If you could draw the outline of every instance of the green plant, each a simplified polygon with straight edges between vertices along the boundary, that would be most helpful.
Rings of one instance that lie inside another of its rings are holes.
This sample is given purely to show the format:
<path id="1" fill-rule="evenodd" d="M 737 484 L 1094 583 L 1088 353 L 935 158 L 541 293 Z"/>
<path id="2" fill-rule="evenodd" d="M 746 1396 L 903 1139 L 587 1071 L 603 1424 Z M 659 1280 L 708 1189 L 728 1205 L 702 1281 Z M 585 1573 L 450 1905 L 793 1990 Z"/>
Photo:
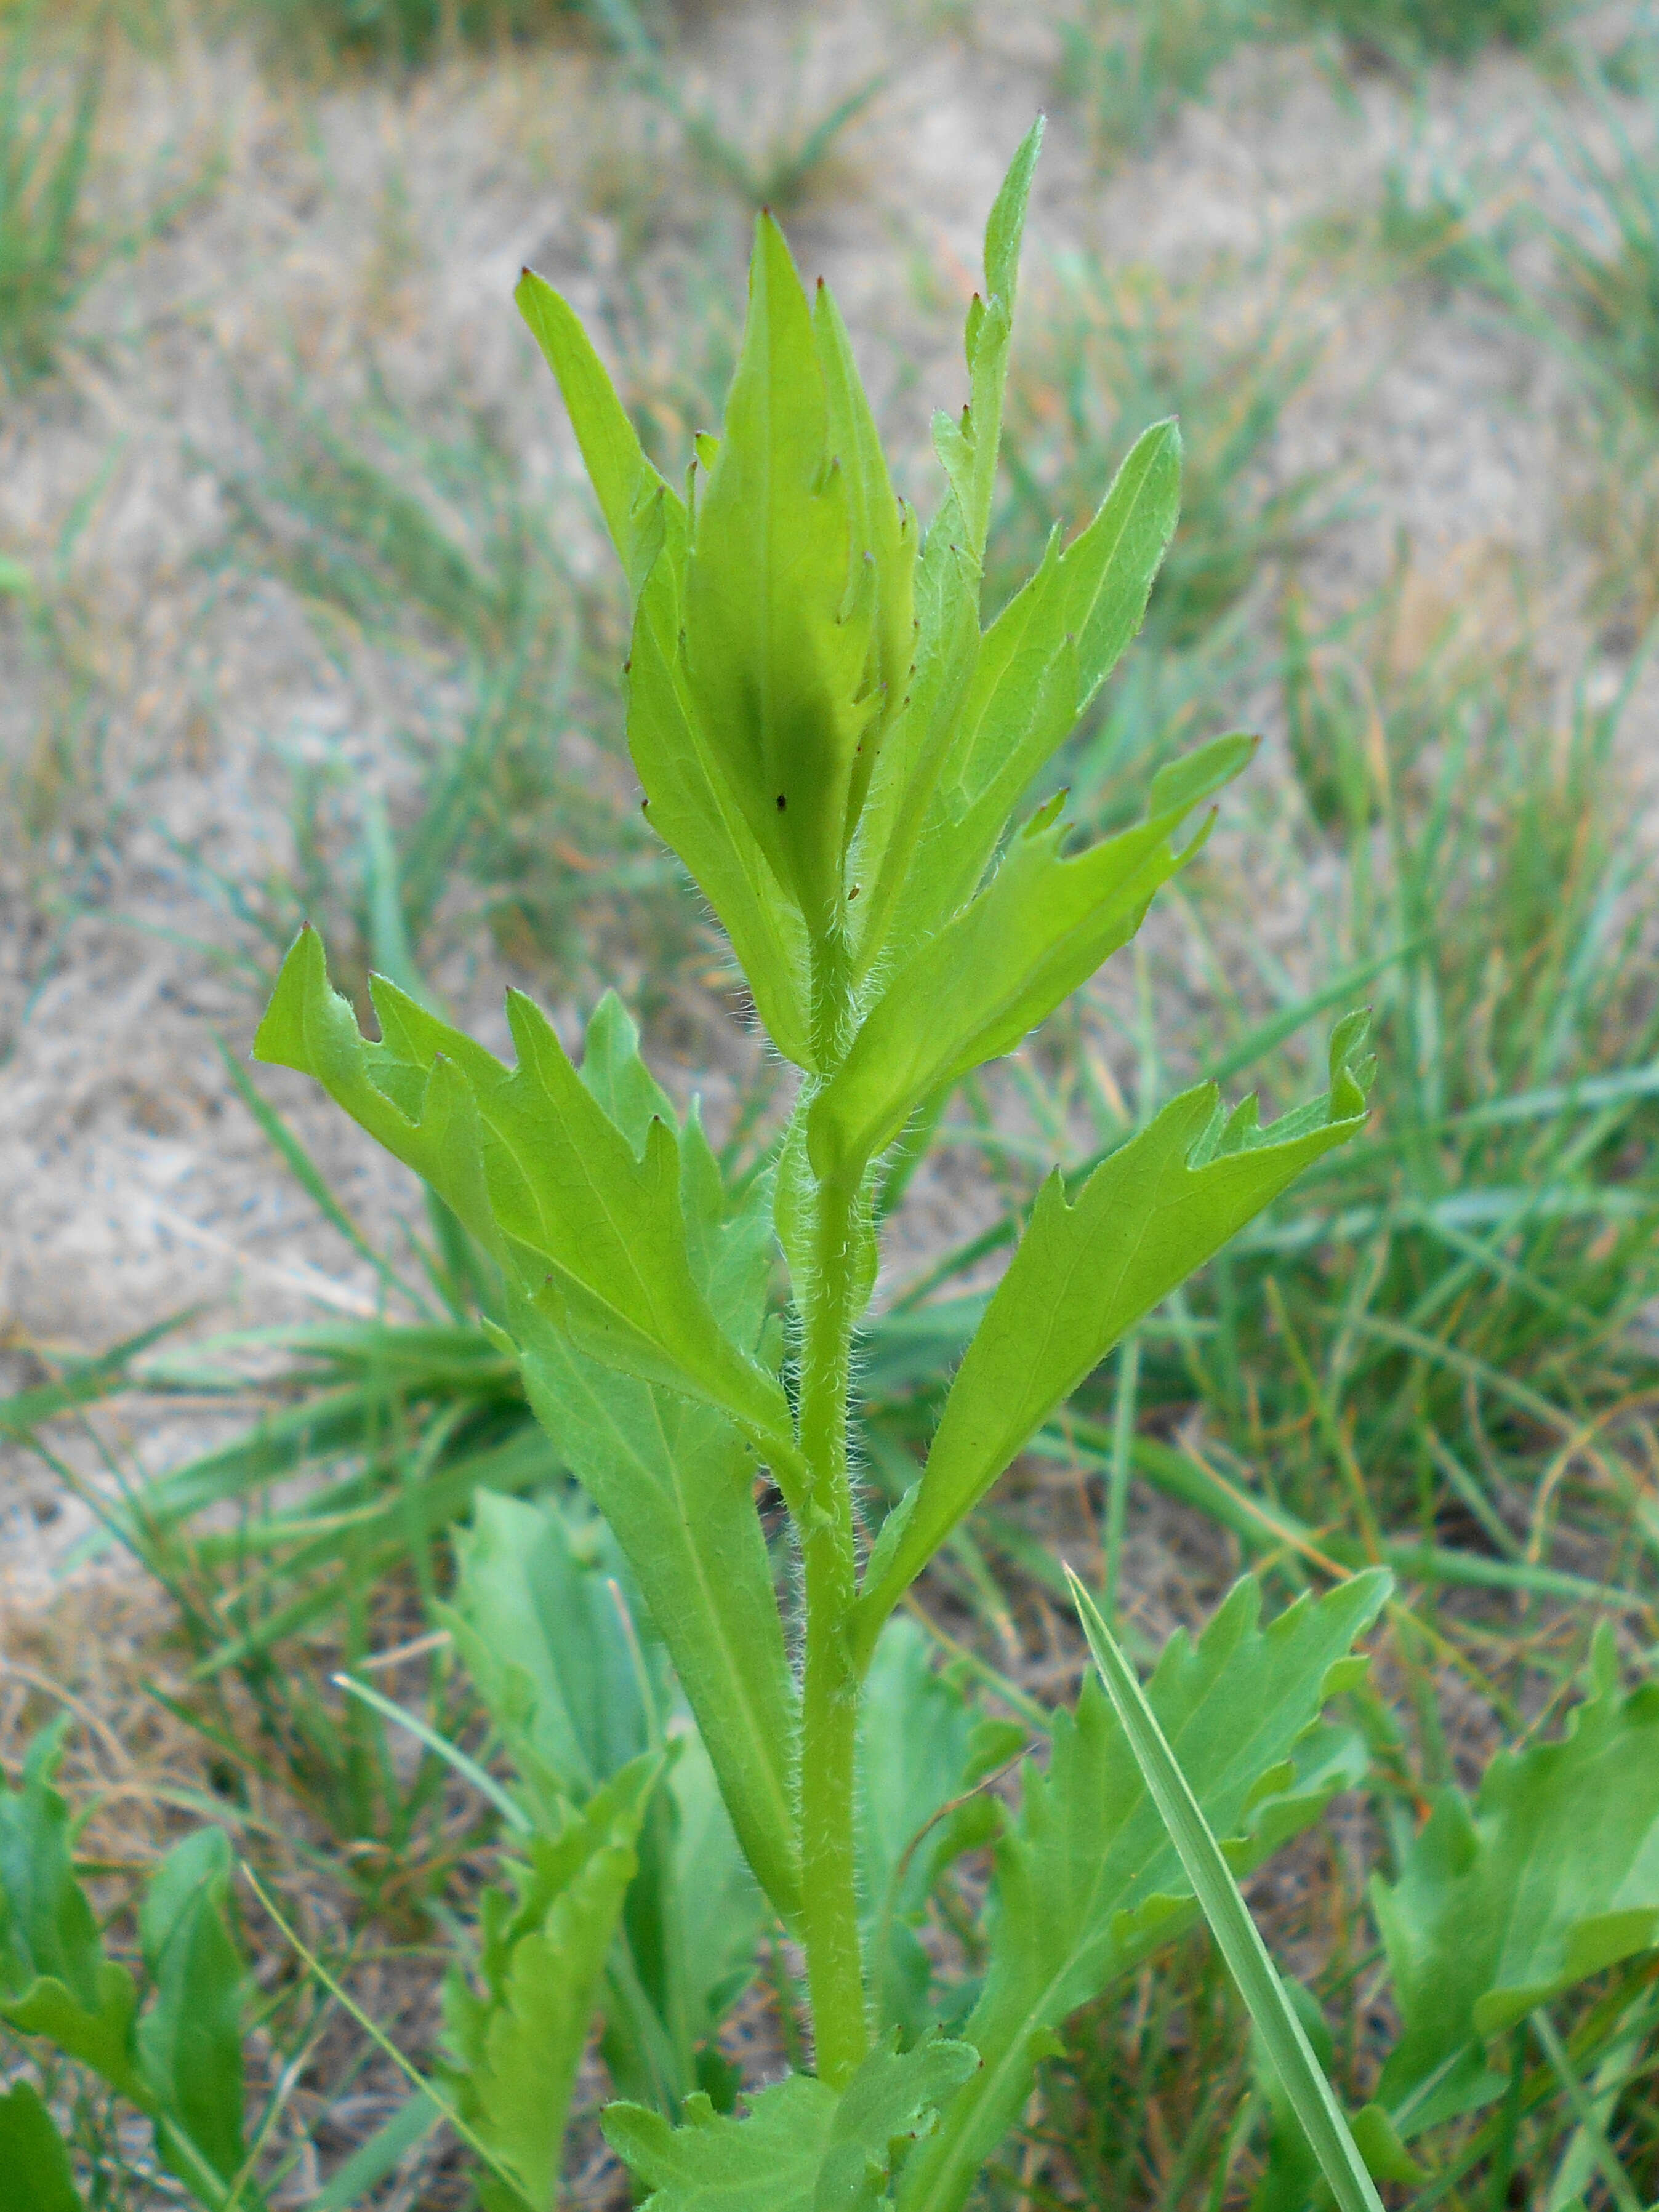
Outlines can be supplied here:
<path id="1" fill-rule="evenodd" d="M 151 1875 L 137 1918 L 146 1989 L 142 1998 L 129 1966 L 109 1957 L 70 1859 L 69 1808 L 51 1783 L 64 1731 L 58 1727 L 35 1740 L 18 1790 L 0 1784 L 0 2019 L 19 2034 L 47 2043 L 93 2073 L 150 2123 L 157 2160 L 196 2202 L 217 2212 L 233 2196 L 255 2211 L 263 2200 L 249 2177 L 252 2158 L 244 2132 L 242 2021 L 244 1966 L 229 1914 L 230 1849 L 222 1829 L 200 1828 L 180 1841 Z M 79 2207 L 66 2154 L 47 2108 L 30 2083 L 17 2081 L 0 2105 L 0 2202 L 65 2212 Z"/>
<path id="2" fill-rule="evenodd" d="M 744 341 L 720 440 L 702 439 L 684 503 L 650 465 L 569 308 L 530 275 L 520 301 L 556 373 L 635 599 L 628 732 L 651 822 L 696 878 L 726 929 L 773 1042 L 804 1077 L 774 1171 L 725 1188 L 695 1109 L 678 1115 L 612 1013 L 595 1018 L 579 1073 L 529 1000 L 512 997 L 513 1073 L 383 978 L 373 984 L 381 1041 L 366 1044 L 308 930 L 292 950 L 255 1046 L 259 1057 L 312 1073 L 364 1127 L 424 1177 L 499 1268 L 505 1303 L 495 1340 L 520 1360 L 532 1404 L 611 1525 L 687 1694 L 744 1856 L 805 1951 L 817 2072 L 779 2085 L 738 2123 L 692 2100 L 685 2130 L 624 2105 L 609 2132 L 666 2211 L 721 2173 L 740 2203 L 809 2202 L 813 2191 L 879 2187 L 894 2139 L 940 2124 L 903 2167 L 902 2202 L 958 2205 L 1022 2102 L 1046 2036 L 1172 1917 L 1157 1900 L 1174 1869 L 1156 1812 L 1124 1787 L 1121 1744 L 1097 1700 L 1054 1717 L 1054 1765 L 1025 1779 L 1025 1843 L 1007 1838 L 986 1987 L 959 2046 L 926 2039 L 901 2051 L 872 2012 L 855 1813 L 860 1698 L 884 1623 L 931 1558 L 1109 1346 L 1310 1164 L 1362 1126 L 1361 1019 L 1338 1026 L 1327 1096 L 1267 1130 L 1205 1088 L 1182 1095 L 1070 1197 L 1054 1177 L 957 1373 L 923 1474 L 887 1520 L 861 1571 L 848 1440 L 852 1342 L 873 1281 L 881 1161 L 915 1115 L 982 1061 L 1006 1052 L 1133 934 L 1153 894 L 1194 852 L 1170 836 L 1249 760 L 1251 741 L 1224 738 L 1158 774 L 1145 823 L 1068 859 L 1060 805 L 1046 805 L 1000 850 L 1009 814 L 1133 635 L 1175 520 L 1179 441 L 1168 423 L 1141 436 L 1093 520 L 1063 555 L 1057 546 L 981 639 L 978 617 L 1018 245 L 1038 134 L 1020 152 L 987 228 L 988 293 L 969 316 L 969 410 L 937 431 L 949 489 L 927 539 L 893 494 L 841 324 L 827 291 L 809 304 L 775 225 L 758 225 Z M 1260 1852 L 1312 1815 L 1346 1768 L 1292 1756 L 1316 1718 L 1329 1672 L 1382 1598 L 1373 1579 L 1259 1632 L 1246 1585 L 1190 1659 L 1172 1648 L 1157 1686 L 1213 1822 Z M 754 1497 L 762 1468 L 787 1510 L 800 1561 L 803 1668 L 797 1684 Z M 1033 1918 L 1032 1866 L 1081 1850 L 1073 1904 Z M 768 1299 L 776 1251 L 792 1285 L 787 1332 Z"/>

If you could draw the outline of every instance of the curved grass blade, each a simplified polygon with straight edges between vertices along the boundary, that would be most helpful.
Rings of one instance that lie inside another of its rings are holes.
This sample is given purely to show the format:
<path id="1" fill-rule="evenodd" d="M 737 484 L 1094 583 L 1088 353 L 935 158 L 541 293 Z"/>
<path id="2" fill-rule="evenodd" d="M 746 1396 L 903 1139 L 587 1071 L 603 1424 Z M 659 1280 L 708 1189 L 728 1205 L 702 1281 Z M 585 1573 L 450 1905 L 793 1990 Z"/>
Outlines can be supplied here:
<path id="1" fill-rule="evenodd" d="M 1067 1569 L 1074 1603 L 1107 1692 L 1212 1932 L 1243 1995 L 1267 2051 L 1342 2212 L 1382 2212 L 1382 2203 L 1341 2111 L 1231 1871 L 1137 1679 L 1085 1587 Z"/>

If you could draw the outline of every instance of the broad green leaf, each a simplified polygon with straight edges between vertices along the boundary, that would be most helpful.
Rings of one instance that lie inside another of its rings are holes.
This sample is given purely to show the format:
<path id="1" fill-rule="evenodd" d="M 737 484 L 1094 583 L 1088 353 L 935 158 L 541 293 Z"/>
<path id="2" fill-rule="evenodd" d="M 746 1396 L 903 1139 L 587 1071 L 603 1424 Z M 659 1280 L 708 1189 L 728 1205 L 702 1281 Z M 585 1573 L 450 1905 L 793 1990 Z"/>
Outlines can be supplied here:
<path id="1" fill-rule="evenodd" d="M 1181 446 L 1176 425 L 1165 421 L 1145 431 L 1121 465 L 1094 519 L 1062 554 L 1052 540 L 1041 568 L 998 617 L 970 661 L 953 640 L 961 672 L 956 690 L 943 690 L 952 708 L 918 755 L 902 817 L 884 849 L 869 907 L 861 918 L 860 972 L 924 940 L 972 895 L 996 848 L 1010 815 L 1033 780 L 1062 743 L 1139 627 L 1179 513 Z M 890 742 L 902 753 L 916 748 L 906 715 Z M 931 538 L 922 567 L 926 586 L 934 549 Z"/>
<path id="2" fill-rule="evenodd" d="M 1495 1756 L 1471 1805 L 1455 1790 L 1442 1794 L 1392 1886 L 1376 1881 L 1371 1898 L 1391 1969 L 1403 2031 L 1379 2082 L 1378 2102 L 1407 2136 L 1502 2094 L 1506 2077 L 1486 2065 L 1485 2044 L 1586 1977 L 1659 1943 L 1659 1683 L 1650 1682 L 1621 1698 L 1611 1632 L 1599 1630 L 1592 1662 L 1593 1689 L 1559 1740 Z"/>
<path id="3" fill-rule="evenodd" d="M 499 2166 L 510 2173 L 531 2212 L 554 2212 L 569 2098 L 598 2004 L 600 1979 L 636 1863 L 635 1846 L 641 1820 L 661 1773 L 661 1756 L 649 1753 L 626 1768 L 592 1797 L 556 1839 L 534 1838 L 532 1864 L 521 1871 L 520 1906 L 509 1925 L 486 1925 L 483 1997 L 453 1976 L 446 1994 L 447 2022 L 458 2063 L 455 2078 L 462 2116 Z M 515 2206 L 514 2197 L 499 2179 L 484 2183 L 479 2195 L 490 2209 Z"/>
<path id="4" fill-rule="evenodd" d="M 68 2155 L 49 2111 L 30 2083 L 18 2081 L 0 2100 L 0 2212 L 83 2212 L 82 2199 L 75 2187 Z"/>
<path id="5" fill-rule="evenodd" d="M 997 1802 L 981 1795 L 942 1819 L 941 1812 L 1028 1741 L 1024 1728 L 979 1719 L 955 1675 L 934 1668 L 932 1642 L 915 1622 L 901 1614 L 888 1621 L 866 1679 L 860 1713 L 859 1753 L 859 1875 L 874 2015 L 879 2028 L 898 2027 L 912 2040 L 929 2024 L 930 1960 L 913 1930 L 939 1871 L 952 1857 L 988 1841 L 997 1826 Z"/>
<path id="6" fill-rule="evenodd" d="M 45 2037 L 148 2111 L 152 2101 L 135 2068 L 131 2038 L 137 1997 L 127 1969 L 106 1960 L 92 1910 L 74 1875 L 70 1851 L 68 1806 L 51 1784 L 63 1739 L 61 1727 L 45 1731 L 30 1745 L 20 1790 L 0 1785 L 0 2017 L 21 2033 Z"/>
<path id="7" fill-rule="evenodd" d="M 725 929 L 773 1043 L 788 1060 L 805 1069 L 816 1065 L 811 1032 L 808 935 L 802 917 L 754 836 L 721 760 L 715 732 L 706 731 L 690 695 L 679 647 L 684 622 L 682 579 L 670 561 L 659 561 L 641 592 L 635 613 L 628 671 L 628 744 L 646 795 L 645 817 L 686 867 L 709 901 Z"/>
<path id="8" fill-rule="evenodd" d="M 1055 1713 L 1048 1769 L 1024 1768 L 1020 1812 L 997 1844 L 989 1970 L 981 1998 L 960 2032 L 981 2054 L 984 2066 L 945 2111 L 937 2136 L 917 2147 L 896 2198 L 902 2212 L 957 2212 L 1029 2094 L 1036 2068 L 1066 2018 L 1195 1919 L 1198 1910 L 1170 1838 L 1098 1680 L 1086 1679 L 1075 1713 Z M 1386 1595 L 1387 1577 L 1371 1574 L 1345 1583 L 1317 1601 L 1304 1598 L 1261 1630 L 1258 1584 L 1237 1584 L 1195 1645 L 1179 1631 L 1166 1647 L 1146 1692 L 1153 1711 L 1237 1872 L 1246 1873 L 1317 1814 L 1334 1791 L 1358 1779 L 1352 1740 L 1316 1727 L 1322 1703 L 1356 1679 L 1364 1662 L 1349 1656 L 1352 1642 L 1372 1622 Z"/>
<path id="9" fill-rule="evenodd" d="M 829 406 L 810 307 L 781 232 L 765 215 L 757 222 L 743 347 L 726 399 L 723 434 L 708 483 L 697 499 L 683 607 L 686 690 L 706 740 L 753 836 L 816 937 L 828 930 L 842 903 L 842 862 L 868 771 L 858 748 L 878 739 L 881 697 L 865 690 L 877 623 L 878 559 L 872 557 L 868 589 L 853 532 L 854 506 L 846 469 L 829 447 Z"/>
<path id="10" fill-rule="evenodd" d="M 929 1559 L 1054 1410 L 1099 1363 L 1121 1335 L 1279 1194 L 1308 1164 L 1364 1126 L 1365 1069 L 1352 1066 L 1364 1034 L 1364 1017 L 1348 1017 L 1332 1036 L 1328 1096 L 1261 1129 L 1253 1097 L 1226 1115 L 1212 1085 L 1183 1094 L 1095 1170 L 1072 1202 L 1057 1170 L 1042 1187 L 1024 1238 L 971 1342 L 949 1394 L 922 1476 L 885 1524 L 869 1565 L 853 1624 L 856 1647 L 868 1652 L 880 1623 Z"/>
<path id="11" fill-rule="evenodd" d="M 874 702 L 871 723 L 856 754 L 849 787 L 848 822 L 856 824 L 865 804 L 874 766 L 893 720 L 902 708 L 915 650 L 915 577 L 917 532 L 914 514 L 894 493 L 876 426 L 853 359 L 849 339 L 832 295 L 820 279 L 814 303 L 813 325 L 827 403 L 829 441 L 846 484 L 856 560 L 866 569 L 875 605 L 861 693 Z"/>
<path id="12" fill-rule="evenodd" d="M 514 292 L 517 304 L 560 386 L 596 496 L 634 595 L 637 598 L 664 536 L 662 507 L 674 513 L 684 528 L 682 504 L 644 454 L 636 434 L 580 321 L 562 297 L 536 274 L 526 269 Z"/>
<path id="13" fill-rule="evenodd" d="M 331 989 L 320 939 L 307 927 L 291 949 L 254 1044 L 256 1057 L 312 1073 L 368 1133 L 424 1179 L 519 1285 L 520 1297 L 601 1362 L 725 1408 L 775 1447 L 789 1450 L 787 1410 L 779 1382 L 725 1336 L 693 1278 L 686 1249 L 678 1139 L 668 1119 L 653 1117 L 639 1155 L 581 1082 L 547 1018 L 520 993 L 509 994 L 508 1019 L 519 1057 L 514 1071 L 380 977 L 371 984 L 383 1041 L 367 1043 L 347 1003 Z"/>
<path id="14" fill-rule="evenodd" d="M 574 1549 L 566 1516 L 550 1498 L 535 1504 L 487 1490 L 477 1492 L 470 1528 L 455 1534 L 456 1586 L 444 1616 L 486 1708 L 515 1757 L 544 1825 L 555 1819 L 559 1799 L 581 1800 L 647 1748 L 647 1729 L 634 1651 L 605 1573 L 605 1545 L 590 1545 L 585 1559 Z"/>
<path id="15" fill-rule="evenodd" d="M 223 2183 L 234 2177 L 244 2162 L 242 2023 L 244 1966 L 228 1923 L 231 1850 L 222 1830 L 204 1827 L 175 1845 L 152 1877 L 139 1913 L 139 1934 L 152 1989 L 137 2035 L 140 2064 L 155 2100 L 157 2146 L 168 2166 L 198 2194 L 202 2164 Z"/>
<path id="16" fill-rule="evenodd" d="M 1017 1045 L 1135 933 L 1155 891 L 1196 849 L 1176 850 L 1168 841 L 1187 811 L 1239 773 L 1255 749 L 1253 738 L 1231 737 L 1206 747 L 1173 809 L 1165 808 L 1139 826 L 1068 859 L 1060 852 L 1070 829 L 1051 802 L 1017 836 L 986 889 L 901 967 L 863 1023 L 844 1060 L 810 1110 L 809 1144 L 819 1175 L 852 1179 L 897 1135 L 917 1103 Z"/>
<path id="17" fill-rule="evenodd" d="M 973 2050 L 960 2043 L 931 2039 L 901 2055 L 890 2042 L 872 2052 L 840 2095 L 814 2077 L 797 2074 L 747 2100 L 750 2110 L 741 2120 L 718 2116 L 704 2095 L 687 2100 L 684 2124 L 675 2129 L 662 2116 L 634 2105 L 612 2105 L 602 2118 L 607 2140 L 649 2191 L 641 2212 L 871 2212 L 884 2201 L 894 2142 L 924 2131 L 938 2107 L 972 2074 L 978 2062 Z"/>
<path id="18" fill-rule="evenodd" d="M 942 413 L 934 418 L 934 446 L 951 488 L 966 549 L 976 569 L 982 563 L 988 531 L 1000 436 L 1002 409 L 1021 243 L 1031 185 L 1043 135 L 1044 119 L 1040 117 L 1018 149 L 988 219 L 984 254 L 988 297 L 975 295 L 968 316 L 965 344 L 970 398 L 958 422 Z"/>
<path id="19" fill-rule="evenodd" d="M 1085 1589 L 1068 1570 L 1073 1595 L 1097 1665 L 1149 1796 L 1180 1857 L 1183 1870 L 1248 2008 L 1271 2064 L 1341 2212 L 1382 2212 L 1381 2202 L 1297 2008 L 1287 1995 L 1194 1788 L 1164 1733 L 1158 1717 Z M 1379 1605 L 1390 1585 L 1385 1575 L 1372 1579 Z"/>

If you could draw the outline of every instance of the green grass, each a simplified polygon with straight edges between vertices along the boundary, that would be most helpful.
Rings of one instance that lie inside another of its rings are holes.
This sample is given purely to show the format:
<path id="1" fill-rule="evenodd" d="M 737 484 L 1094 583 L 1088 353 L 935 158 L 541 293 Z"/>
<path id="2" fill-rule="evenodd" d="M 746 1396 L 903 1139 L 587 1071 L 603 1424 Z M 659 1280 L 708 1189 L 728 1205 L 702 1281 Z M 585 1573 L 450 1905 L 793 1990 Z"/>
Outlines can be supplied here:
<path id="1" fill-rule="evenodd" d="M 104 82 L 101 58 L 91 43 L 65 76 L 49 64 L 39 31 L 41 8 L 32 3 L 0 18 L 0 374 L 13 391 L 49 375 L 57 365 L 69 317 L 110 253 L 88 213 L 86 197 Z"/>
<path id="2" fill-rule="evenodd" d="M 480 45 L 524 39 L 544 31 L 580 9 L 580 0 L 248 0 L 249 10 L 276 52 L 300 61 L 380 63 L 406 69 L 420 66 L 454 44 Z"/>
<path id="3" fill-rule="evenodd" d="M 459 405 L 419 417 L 377 380 L 370 401 L 343 420 L 303 392 L 245 411 L 252 459 L 222 483 L 235 524 L 230 589 L 259 576 L 277 580 L 307 613 L 332 686 L 397 700 L 401 728 L 389 790 L 377 799 L 349 764 L 301 756 L 276 763 L 288 786 L 289 849 L 256 884 L 221 874 L 204 848 L 179 856 L 231 924 L 235 960 L 250 978 L 267 975 L 305 917 L 328 922 L 354 989 L 374 962 L 392 973 L 430 969 L 486 929 L 506 957 L 526 969 L 587 974 L 598 946 L 623 946 L 666 988 L 677 969 L 712 957 L 679 893 L 678 873 L 641 825 L 615 727 L 623 615 L 615 593 L 578 575 L 545 501 L 526 483 L 487 413 Z"/>
<path id="4" fill-rule="evenodd" d="M 1182 515 L 1170 556 L 1152 594 L 1146 637 L 1156 649 L 1188 649 L 1206 635 L 1282 562 L 1306 544 L 1330 503 L 1326 486 L 1310 473 L 1275 481 L 1273 446 L 1285 408 L 1314 370 L 1321 347 L 1293 301 L 1242 313 L 1230 329 L 1226 305 L 1243 289 L 1224 264 L 1178 288 L 1143 265 L 1114 269 L 1093 255 L 1056 256 L 1047 295 L 1031 301 L 1011 376 L 1003 465 L 1008 488 L 994 533 L 988 604 L 999 605 L 1013 577 L 1027 572 L 1055 522 L 1068 539 L 1095 509 L 1115 459 L 1139 429 L 1169 414 L 1179 417 L 1183 438 Z"/>
<path id="5" fill-rule="evenodd" d="M 1146 150 L 1183 105 L 1204 96 L 1214 70 L 1244 43 L 1269 31 L 1275 21 L 1272 0 L 1092 0 L 1079 19 L 1066 19 L 1059 25 L 1062 56 L 1054 82 L 1059 100 L 1075 106 L 1085 119 L 1097 161 L 1105 165 Z"/>

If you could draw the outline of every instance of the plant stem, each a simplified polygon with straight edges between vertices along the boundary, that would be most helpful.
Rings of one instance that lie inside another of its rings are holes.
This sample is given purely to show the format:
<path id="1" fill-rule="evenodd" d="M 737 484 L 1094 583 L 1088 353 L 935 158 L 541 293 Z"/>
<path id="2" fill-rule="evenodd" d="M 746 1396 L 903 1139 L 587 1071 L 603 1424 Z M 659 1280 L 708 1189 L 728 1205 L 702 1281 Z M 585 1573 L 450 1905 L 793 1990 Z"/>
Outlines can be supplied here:
<path id="1" fill-rule="evenodd" d="M 799 1288 L 803 1328 L 799 1383 L 799 1435 L 809 1483 L 800 1522 L 806 1619 L 802 1715 L 800 1823 L 805 1947 L 818 2075 L 833 2087 L 843 2087 L 868 2051 L 868 2033 L 858 1911 L 854 1814 L 859 1683 L 848 1634 L 848 1619 L 857 1593 L 856 1556 L 848 1461 L 848 1412 L 860 1178 L 823 1182 L 817 1188 L 811 1279 Z M 826 1061 L 832 1061 L 846 1022 L 851 979 L 828 945 L 817 1011 Z"/>

